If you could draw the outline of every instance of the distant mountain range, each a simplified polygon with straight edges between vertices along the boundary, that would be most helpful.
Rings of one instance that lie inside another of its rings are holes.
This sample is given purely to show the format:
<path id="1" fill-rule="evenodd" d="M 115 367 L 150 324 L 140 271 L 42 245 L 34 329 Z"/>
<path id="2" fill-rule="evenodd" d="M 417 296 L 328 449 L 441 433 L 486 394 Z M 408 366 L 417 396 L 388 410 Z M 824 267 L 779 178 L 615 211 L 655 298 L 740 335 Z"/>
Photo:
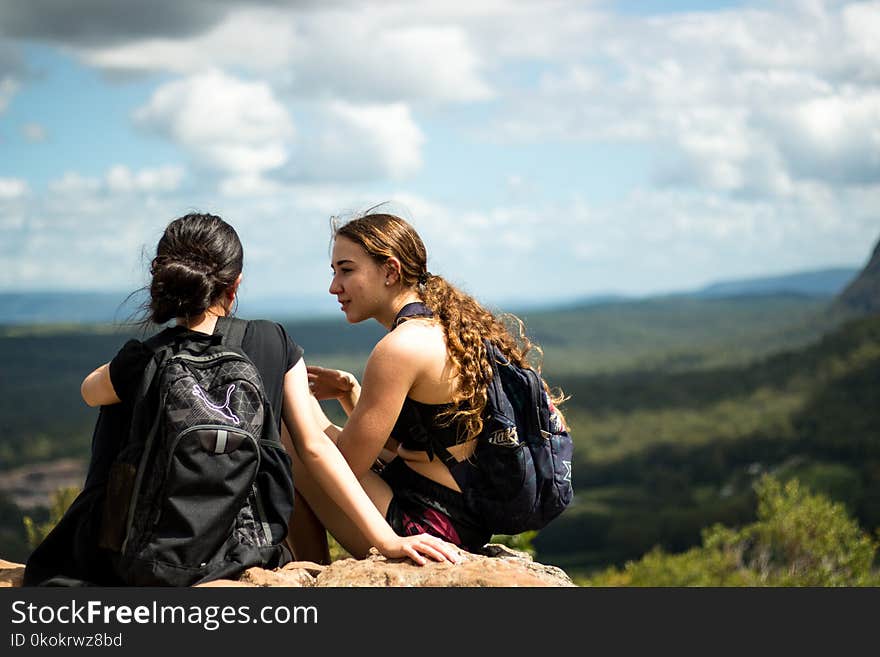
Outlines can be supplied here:
<path id="1" fill-rule="evenodd" d="M 64 323 L 79 324 L 125 322 L 137 314 L 142 297 L 127 298 L 127 292 L 0 292 L 0 324 L 49 324 Z M 794 294 L 831 298 L 843 292 L 861 271 L 857 268 L 833 268 L 795 273 L 787 275 L 718 282 L 691 292 L 684 292 L 679 295 L 701 298 L 712 298 L 755 295 Z M 305 318 L 332 314 L 335 309 L 327 295 L 320 297 L 274 298 L 254 298 L 241 302 L 238 311 L 243 316 L 261 316 L 274 319 Z M 633 300 L 633 297 L 605 294 L 586 297 L 572 304 L 577 306 Z M 520 300 L 515 304 L 510 304 L 510 310 L 522 310 L 514 305 L 539 310 L 540 304 Z M 877 261 L 874 275 L 880 278 L 880 262 L 876 251 L 872 262 Z M 852 292 L 853 297 L 867 296 L 861 286 Z"/>
<path id="2" fill-rule="evenodd" d="M 0 292 L 0 324 L 9 325 L 36 324 L 86 324 L 123 323 L 139 318 L 143 295 L 129 296 L 129 292 L 72 292 L 39 291 L 35 292 Z M 330 315 L 336 308 L 328 294 L 320 297 L 274 298 L 253 298 L 239 304 L 237 312 L 243 316 L 257 316 L 275 319 L 306 318 Z"/>
<path id="3" fill-rule="evenodd" d="M 694 296 L 714 298 L 747 295 L 789 293 L 811 296 L 834 296 L 841 292 L 859 273 L 859 268 L 833 268 L 820 270 L 795 273 L 779 276 L 734 281 L 718 282 L 705 287 L 694 293 Z"/>
<path id="4" fill-rule="evenodd" d="M 775 276 L 750 278 L 716 282 L 696 290 L 655 296 L 672 297 L 686 297 L 702 299 L 712 299 L 745 296 L 760 296 L 784 294 L 833 298 L 839 294 L 859 275 L 860 269 L 853 267 L 841 267 L 807 271 Z M 641 300 L 654 297 L 638 297 L 608 294 L 583 297 L 573 304 L 580 307 L 593 305 Z"/>

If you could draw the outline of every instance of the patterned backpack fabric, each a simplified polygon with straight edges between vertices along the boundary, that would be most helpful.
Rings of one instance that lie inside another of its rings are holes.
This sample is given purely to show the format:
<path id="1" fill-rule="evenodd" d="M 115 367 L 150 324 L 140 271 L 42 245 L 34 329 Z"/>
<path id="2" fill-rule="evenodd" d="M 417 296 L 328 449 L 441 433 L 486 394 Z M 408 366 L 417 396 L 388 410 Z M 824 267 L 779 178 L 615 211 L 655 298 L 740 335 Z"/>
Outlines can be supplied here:
<path id="1" fill-rule="evenodd" d="M 291 559 L 285 543 L 294 494 L 290 459 L 280 440 L 259 372 L 240 347 L 247 322 L 221 317 L 215 334 L 205 341 L 183 338 L 158 349 L 147 367 L 135 405 L 131 434 L 111 469 L 99 543 L 113 552 L 113 569 L 124 583 L 142 586 L 186 586 L 236 576 L 251 566 L 278 567 Z"/>

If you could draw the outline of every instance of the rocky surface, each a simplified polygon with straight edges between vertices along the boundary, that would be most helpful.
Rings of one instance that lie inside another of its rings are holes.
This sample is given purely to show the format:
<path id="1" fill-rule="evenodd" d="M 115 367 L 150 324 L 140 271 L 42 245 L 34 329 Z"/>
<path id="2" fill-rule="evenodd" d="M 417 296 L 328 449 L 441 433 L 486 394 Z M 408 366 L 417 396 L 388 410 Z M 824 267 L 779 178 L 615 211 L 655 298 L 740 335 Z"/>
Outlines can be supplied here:
<path id="1" fill-rule="evenodd" d="M 0 587 L 17 587 L 21 586 L 24 572 L 24 565 L 0 559 Z"/>
<path id="2" fill-rule="evenodd" d="M 487 555 L 467 554 L 465 560 L 459 564 L 441 563 L 430 563 L 420 567 L 408 560 L 390 560 L 374 553 L 364 560 L 347 559 L 334 562 L 316 577 L 314 586 L 337 587 L 522 587 L 569 587 L 574 585 L 566 573 L 559 568 L 534 562 L 528 554 L 509 550 L 501 546 L 488 546 Z"/>
<path id="3" fill-rule="evenodd" d="M 309 562 L 292 562 L 280 569 L 270 570 L 250 568 L 237 580 L 218 580 L 201 586 L 214 587 L 245 586 L 254 587 L 524 587 L 571 587 L 575 586 L 566 573 L 558 568 L 533 561 L 528 554 L 511 550 L 501 545 L 490 544 L 484 548 L 484 554 L 466 554 L 463 562 L 456 564 L 430 562 L 424 566 L 418 566 L 408 559 L 387 559 L 374 551 L 364 560 L 342 559 L 325 566 Z M 0 587 L 20 586 L 24 569 L 21 564 L 0 560 Z"/>

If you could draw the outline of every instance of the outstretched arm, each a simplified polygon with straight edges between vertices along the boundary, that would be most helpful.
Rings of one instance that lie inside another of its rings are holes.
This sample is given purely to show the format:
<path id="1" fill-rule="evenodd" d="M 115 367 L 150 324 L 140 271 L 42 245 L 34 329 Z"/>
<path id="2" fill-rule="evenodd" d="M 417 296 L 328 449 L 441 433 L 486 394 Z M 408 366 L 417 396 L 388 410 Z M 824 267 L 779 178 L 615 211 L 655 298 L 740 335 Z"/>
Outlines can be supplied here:
<path id="1" fill-rule="evenodd" d="M 337 399 L 346 414 L 350 416 L 360 397 L 361 386 L 354 375 L 346 371 L 311 365 L 307 367 L 310 390 L 317 400 Z"/>
<path id="2" fill-rule="evenodd" d="M 458 562 L 458 549 L 438 538 L 424 534 L 406 537 L 397 536 L 363 489 L 341 453 L 315 422 L 304 363 L 301 359 L 285 376 L 282 409 L 284 421 L 290 433 L 297 453 L 319 484 L 331 498 L 359 528 L 370 544 L 378 548 L 385 556 L 396 557 L 408 556 L 422 566 L 426 561 L 423 555 L 435 560 Z"/>
<path id="3" fill-rule="evenodd" d="M 307 365 L 310 390 L 313 396 L 316 420 L 324 432 L 336 443 L 343 429 L 329 420 L 317 400 L 337 399 L 342 407 L 346 414 L 350 416 L 360 397 L 361 386 L 354 375 L 345 371 L 312 365 Z M 399 444 L 397 440 L 389 436 L 379 454 L 379 459 L 386 463 L 393 459 L 396 455 Z"/>

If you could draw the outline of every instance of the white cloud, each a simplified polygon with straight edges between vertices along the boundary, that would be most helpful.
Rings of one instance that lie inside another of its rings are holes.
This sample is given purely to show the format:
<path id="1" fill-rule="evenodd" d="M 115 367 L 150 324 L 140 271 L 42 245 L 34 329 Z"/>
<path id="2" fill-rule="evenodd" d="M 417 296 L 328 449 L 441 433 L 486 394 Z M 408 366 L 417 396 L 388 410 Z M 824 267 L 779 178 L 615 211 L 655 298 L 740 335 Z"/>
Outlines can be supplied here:
<path id="1" fill-rule="evenodd" d="M 880 180 L 880 91 L 865 92 L 846 89 L 836 94 L 812 98 L 788 108 L 785 113 L 775 112 L 773 125 L 780 149 L 787 161 L 789 170 L 803 177 L 834 181 L 863 183 Z"/>
<path id="2" fill-rule="evenodd" d="M 2 114 L 7 108 L 10 101 L 19 88 L 19 84 L 17 80 L 10 76 L 3 77 L 0 77 L 0 114 Z"/>
<path id="3" fill-rule="evenodd" d="M 10 199 L 2 209 L 6 233 L 0 249 L 0 288 L 61 286 L 71 288 L 134 289 L 143 283 L 146 269 L 141 252 L 152 250 L 166 222 L 193 209 L 217 213 L 235 226 L 246 247 L 246 292 L 249 296 L 292 295 L 324 296 L 328 282 L 329 215 L 362 211 L 375 202 L 391 197 L 390 211 L 400 214 L 416 227 L 428 249 L 430 271 L 442 275 L 481 300 L 504 305 L 531 299 L 568 300 L 587 294 L 609 292 L 644 294 L 689 289 L 717 280 L 861 263 L 878 237 L 875 209 L 880 206 L 880 185 L 840 190 L 817 183 L 796 183 L 786 199 L 734 198 L 727 194 L 675 189 L 641 190 L 601 205 L 579 196 L 553 201 L 531 200 L 479 209 L 457 207 L 404 190 L 381 197 L 348 186 L 300 185 L 275 186 L 259 197 L 202 195 L 149 197 L 149 203 L 135 192 L 106 193 L 106 176 L 89 180 L 69 174 L 63 178 L 71 188 L 79 183 L 79 195 L 31 195 L 26 203 Z"/>
<path id="4" fill-rule="evenodd" d="M 258 174 L 246 174 L 228 176 L 221 181 L 219 187 L 220 193 L 228 197 L 255 197 L 271 195 L 275 194 L 281 191 L 283 187 L 281 183 L 265 178 Z"/>
<path id="5" fill-rule="evenodd" d="M 95 197 L 106 194 L 121 195 L 129 195 L 138 193 L 149 194 L 166 194 L 178 190 L 185 175 L 185 169 L 178 165 L 171 165 L 133 170 L 124 164 L 118 164 L 109 168 L 101 178 L 84 176 L 74 171 L 65 172 L 61 178 L 49 182 L 48 189 L 55 196 Z"/>
<path id="6" fill-rule="evenodd" d="M 263 73 L 282 68 L 290 64 L 298 48 L 299 38 L 293 16 L 286 11 L 258 9 L 245 9 L 234 12 L 207 31 L 193 35 L 146 38 L 108 46 L 95 45 L 79 50 L 88 64 L 109 71 L 159 71 L 183 74 L 192 74 L 214 67 L 238 69 L 242 68 Z"/>
<path id="7" fill-rule="evenodd" d="M 430 267 L 483 298 L 567 296 L 606 291 L 642 293 L 687 288 L 710 280 L 859 262 L 877 237 L 876 209 L 880 206 L 880 52 L 878 2 L 755 2 L 720 11 L 614 16 L 610 2 L 425 2 L 239 7 L 219 21 L 197 21 L 191 29 L 136 29 L 131 40 L 88 38 L 64 43 L 87 62 L 105 72 L 151 71 L 170 74 L 133 116 L 136 124 L 182 147 L 196 169 L 192 179 L 217 185 L 194 185 L 181 207 L 185 170 L 178 166 L 141 169 L 130 161 L 91 177 L 71 172 L 52 182 L 46 195 L 35 194 L 19 179 L 0 179 L 3 225 L 14 232 L 0 249 L 0 287 L 18 281 L 44 285 L 59 281 L 86 287 L 96 280 L 114 284 L 143 273 L 139 247 L 152 247 L 165 221 L 195 207 L 218 212 L 240 229 L 248 253 L 247 286 L 258 292 L 326 289 L 328 216 L 348 207 L 362 208 L 386 197 L 390 179 L 429 248 Z M 622 184 L 609 166 L 609 181 L 626 187 L 610 202 L 552 192 L 552 167 L 598 166 L 576 142 L 599 144 L 600 158 L 623 142 L 657 155 L 652 179 L 638 172 Z M 461 191 L 461 207 L 415 193 L 402 182 L 422 170 L 429 153 L 439 154 L 418 188 L 446 186 L 441 168 L 470 154 L 498 167 L 488 202 L 473 186 Z M 17 90 L 18 70 L 0 66 L 0 112 Z M 480 151 L 486 139 L 540 143 L 503 163 L 506 144 Z M 430 151 L 424 145 L 449 135 L 453 143 Z"/>
<path id="8" fill-rule="evenodd" d="M 134 290 L 145 283 L 149 257 L 169 220 L 192 211 L 216 213 L 234 225 L 243 241 L 246 255 L 245 286 L 247 296 L 280 295 L 284 296 L 311 295 L 324 298 L 328 279 L 329 214 L 342 203 L 352 202 L 351 190 L 342 187 L 289 185 L 261 198 L 218 197 L 216 193 L 194 191 L 184 198 L 179 195 L 144 195 L 136 191 L 109 193 L 105 176 L 89 178 L 70 173 L 63 178 L 69 192 L 63 195 L 56 186 L 46 194 L 36 194 L 26 203 L 0 202 L 4 239 L 0 241 L 0 289 L 30 288 Z M 328 308 L 332 310 L 332 299 L 327 295 Z"/>
<path id="9" fill-rule="evenodd" d="M 35 143 L 44 142 L 47 137 L 47 133 L 45 127 L 38 123 L 30 122 L 21 126 L 21 133 L 28 142 Z"/>
<path id="10" fill-rule="evenodd" d="M 306 179 L 329 180 L 366 180 L 382 178 L 402 179 L 418 171 L 422 164 L 421 150 L 425 140 L 423 133 L 413 119 L 409 107 L 403 103 L 358 105 L 338 101 L 322 105 L 315 133 L 304 136 L 302 150 L 294 166 L 294 176 Z"/>
<path id="11" fill-rule="evenodd" d="M 188 149 L 202 167 L 228 174 L 222 189 L 239 195 L 266 189 L 274 172 L 283 168 L 302 178 L 369 178 L 360 159 L 333 155 L 370 153 L 361 125 L 380 118 L 362 116 L 371 106 L 405 104 L 402 128 L 393 134 L 391 144 L 407 144 L 381 158 L 369 157 L 384 174 L 399 178 L 420 168 L 419 130 L 408 108 L 425 109 L 423 102 L 464 103 L 493 99 L 497 114 L 489 116 L 481 136 L 493 133 L 501 140 L 576 140 L 646 144 L 663 154 L 655 171 L 658 182 L 739 193 L 788 194 L 797 180 L 832 175 L 843 184 L 877 180 L 872 137 L 880 121 L 870 101 L 862 115 L 854 115 L 880 80 L 880 48 L 874 27 L 880 22 L 878 2 L 760 2 L 723 10 L 682 12 L 645 16 L 613 13 L 607 4 L 563 0 L 535 5 L 499 0 L 481 3 L 426 1 L 414 3 L 376 3 L 368 5 L 224 6 L 225 16 L 212 24 L 200 18 L 201 31 L 143 31 L 160 36 L 73 47 L 87 62 L 106 71 L 161 71 L 190 76 L 163 86 L 138 117 Z M 235 75 L 257 75 L 267 87 L 255 105 L 301 107 L 310 104 L 331 109 L 297 145 L 298 161 L 292 162 L 292 133 L 275 117 L 263 117 L 256 122 L 273 126 L 271 138 L 238 139 L 226 127 L 208 135 L 202 128 L 230 122 L 173 106 L 193 97 L 196 81 L 214 75 L 217 89 L 245 81 Z M 831 150 L 809 137 L 795 147 L 798 125 L 779 127 L 787 116 L 800 123 L 819 106 L 832 121 L 855 126 L 869 135 L 867 140 L 854 139 L 855 127 Z M 174 100 L 159 107 L 162 94 Z"/>
<path id="12" fill-rule="evenodd" d="M 146 168 L 134 172 L 124 165 L 116 165 L 107 171 L 105 178 L 105 183 L 109 191 L 115 193 L 142 192 L 170 192 L 178 189 L 185 174 L 184 168 L 180 166 L 170 165 L 154 168 Z"/>
<path id="13" fill-rule="evenodd" d="M 216 70 L 165 83 L 158 88 L 146 104 L 134 112 L 134 122 L 142 128 L 159 134 L 184 148 L 199 168 L 220 176 L 218 191 L 227 196 L 256 196 L 277 191 L 281 180 L 371 180 L 383 178 L 402 179 L 419 170 L 422 164 L 421 152 L 425 137 L 413 118 L 410 107 L 403 103 L 377 104 L 358 104 L 341 101 L 328 101 L 301 108 L 312 115 L 312 125 L 298 139 L 290 113 L 278 99 L 268 83 L 245 81 Z"/>
<path id="14" fill-rule="evenodd" d="M 313 16 L 303 32 L 303 55 L 291 64 L 290 74 L 286 77 L 288 88 L 298 95 L 317 95 L 361 101 L 426 100 L 460 102 L 490 99 L 493 92 L 482 76 L 483 65 L 465 28 L 455 25 L 433 25 L 420 21 L 416 25 L 412 14 L 404 23 L 385 23 L 381 18 L 381 11 L 370 14 L 349 13 L 345 15 L 334 13 Z"/>
<path id="15" fill-rule="evenodd" d="M 788 194 L 797 180 L 819 179 L 851 185 L 880 180 L 877 141 L 880 125 L 876 83 L 880 80 L 880 46 L 873 26 L 880 22 L 880 5 L 812 2 L 798 5 L 783 3 L 754 8 L 651 17 L 609 17 L 607 29 L 592 33 L 578 53 L 556 59 L 541 76 L 534 95 L 520 85 L 509 87 L 497 133 L 505 140 L 545 140 L 626 141 L 652 145 L 664 155 L 658 162 L 659 180 L 731 192 Z"/>
<path id="16" fill-rule="evenodd" d="M 165 83 L 155 91 L 146 105 L 135 111 L 134 118 L 137 125 L 157 133 L 185 147 L 205 169 L 233 176 L 260 176 L 285 164 L 289 157 L 289 145 L 295 133 L 293 123 L 286 109 L 276 98 L 270 86 L 262 81 L 245 81 L 216 70 Z"/>
<path id="17" fill-rule="evenodd" d="M 49 191 L 55 194 L 62 195 L 73 195 L 96 192 L 101 188 L 101 179 L 83 176 L 76 172 L 69 171 L 64 173 L 60 179 L 54 180 L 49 182 L 48 187 Z"/>
<path id="18" fill-rule="evenodd" d="M 76 49 L 88 64 L 111 72 L 160 71 L 192 76 L 210 67 L 249 72 L 271 80 L 297 98 L 343 98 L 365 102 L 407 100 L 471 101 L 490 98 L 493 93 L 483 77 L 483 63 L 467 31 L 449 20 L 437 25 L 425 20 L 418 12 L 406 11 L 404 16 L 392 6 L 375 6 L 361 10 L 350 7 L 297 8 L 241 8 L 230 13 L 225 19 L 204 33 L 189 36 L 142 39 L 109 46 L 94 46 Z"/>
<path id="19" fill-rule="evenodd" d="M 876 2 L 860 2 L 843 8 L 842 15 L 846 39 L 846 53 L 852 66 L 860 78 L 877 82 L 880 77 L 880 40 L 878 36 L 880 32 L 880 5 Z"/>
<path id="20" fill-rule="evenodd" d="M 639 190 L 602 205 L 577 196 L 563 200 L 501 205 L 480 211 L 459 209 L 404 192 L 395 196 L 406 218 L 418 229 L 428 249 L 430 270 L 450 279 L 479 298 L 512 302 L 536 298 L 570 300 L 581 295 L 601 293 L 650 294 L 689 290 L 714 281 L 863 263 L 879 236 L 875 211 L 880 201 L 880 185 L 840 189 L 816 183 L 796 183 L 785 199 L 736 198 L 722 192 L 673 189 Z"/>
<path id="21" fill-rule="evenodd" d="M 154 248 L 161 229 L 157 225 L 171 218 L 177 210 L 172 204 L 159 205 L 143 203 L 124 195 L 104 196 L 86 195 L 57 197 L 50 195 L 33 199 L 23 211 L 23 221 L 18 228 L 7 231 L 0 245 L 0 289 L 43 289 L 132 290 L 144 284 L 145 263 L 141 257 L 143 247 Z"/>
<path id="22" fill-rule="evenodd" d="M 17 178 L 6 178 L 0 177 L 0 200 L 9 200 L 21 198 L 29 192 L 29 186 L 25 180 Z"/>

